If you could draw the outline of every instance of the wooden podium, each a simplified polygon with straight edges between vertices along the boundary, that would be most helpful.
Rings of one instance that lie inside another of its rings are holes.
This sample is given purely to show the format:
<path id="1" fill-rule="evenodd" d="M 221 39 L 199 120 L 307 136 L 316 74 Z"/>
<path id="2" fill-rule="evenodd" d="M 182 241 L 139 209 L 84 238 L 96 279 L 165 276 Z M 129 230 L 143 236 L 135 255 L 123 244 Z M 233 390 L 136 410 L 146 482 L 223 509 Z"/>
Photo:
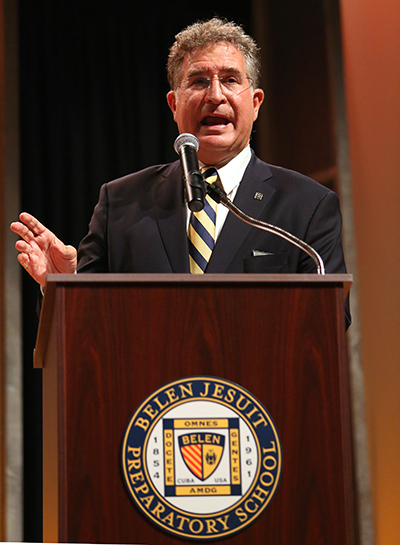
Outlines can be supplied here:
<path id="1" fill-rule="evenodd" d="M 347 275 L 106 275 L 49 275 L 35 352 L 35 367 L 43 367 L 44 452 L 44 541 L 51 542 L 178 544 L 186 541 L 163 531 L 140 513 L 128 494 L 121 472 L 121 442 L 132 414 L 146 397 L 165 384 L 183 377 L 201 375 L 221 377 L 244 387 L 262 402 L 270 414 L 279 432 L 282 444 L 283 466 L 280 483 L 269 505 L 254 523 L 228 539 L 211 542 L 253 545 L 352 545 L 356 543 L 348 368 L 347 364 L 343 304 L 352 279 Z"/>

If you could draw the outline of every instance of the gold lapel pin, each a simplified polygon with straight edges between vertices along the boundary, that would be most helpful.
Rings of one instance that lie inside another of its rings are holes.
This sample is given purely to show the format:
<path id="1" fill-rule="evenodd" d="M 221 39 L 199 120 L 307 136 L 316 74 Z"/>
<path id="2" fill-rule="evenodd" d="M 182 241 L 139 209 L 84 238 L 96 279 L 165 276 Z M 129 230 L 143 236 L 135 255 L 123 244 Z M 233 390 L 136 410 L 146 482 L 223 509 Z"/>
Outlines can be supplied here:
<path id="1" fill-rule="evenodd" d="M 254 196 L 254 199 L 259 200 L 261 201 L 263 198 L 263 194 L 259 192 L 256 192 Z"/>

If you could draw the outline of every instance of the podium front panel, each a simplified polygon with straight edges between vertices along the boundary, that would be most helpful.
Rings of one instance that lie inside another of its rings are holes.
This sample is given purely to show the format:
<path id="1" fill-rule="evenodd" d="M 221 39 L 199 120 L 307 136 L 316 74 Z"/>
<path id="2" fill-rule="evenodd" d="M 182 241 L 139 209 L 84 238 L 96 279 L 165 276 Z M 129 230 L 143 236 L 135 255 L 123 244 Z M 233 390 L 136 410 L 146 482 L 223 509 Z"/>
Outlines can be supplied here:
<path id="1" fill-rule="evenodd" d="M 78 279 L 55 275 L 48 281 L 48 308 L 44 309 L 46 324 L 41 327 L 38 343 L 43 359 L 44 401 L 44 505 L 44 536 L 46 541 L 74 542 L 171 544 L 185 541 L 164 531 L 144 517 L 132 502 L 122 478 L 121 449 L 124 433 L 133 413 L 146 397 L 165 384 L 186 377 L 202 375 L 227 379 L 246 389 L 261 401 L 273 419 L 281 438 L 283 462 L 282 476 L 274 496 L 265 510 L 253 524 L 228 539 L 231 544 L 306 545 L 354 545 L 354 512 L 350 420 L 343 303 L 346 277 L 329 276 L 323 280 L 314 276 L 213 275 L 199 280 L 190 276 L 78 275 Z"/>

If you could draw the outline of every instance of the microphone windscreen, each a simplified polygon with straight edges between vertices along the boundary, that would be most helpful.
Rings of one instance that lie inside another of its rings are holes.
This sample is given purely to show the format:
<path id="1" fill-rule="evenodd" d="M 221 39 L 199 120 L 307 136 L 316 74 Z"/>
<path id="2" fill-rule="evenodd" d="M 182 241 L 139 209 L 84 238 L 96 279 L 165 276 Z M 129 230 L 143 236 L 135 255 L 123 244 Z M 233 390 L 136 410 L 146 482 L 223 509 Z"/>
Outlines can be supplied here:
<path id="1" fill-rule="evenodd" d="M 198 151 L 199 147 L 199 142 L 197 138 L 193 135 L 189 133 L 181 133 L 176 139 L 174 143 L 174 149 L 179 156 L 180 152 L 180 151 L 183 146 L 190 146 L 194 148 L 196 152 Z"/>

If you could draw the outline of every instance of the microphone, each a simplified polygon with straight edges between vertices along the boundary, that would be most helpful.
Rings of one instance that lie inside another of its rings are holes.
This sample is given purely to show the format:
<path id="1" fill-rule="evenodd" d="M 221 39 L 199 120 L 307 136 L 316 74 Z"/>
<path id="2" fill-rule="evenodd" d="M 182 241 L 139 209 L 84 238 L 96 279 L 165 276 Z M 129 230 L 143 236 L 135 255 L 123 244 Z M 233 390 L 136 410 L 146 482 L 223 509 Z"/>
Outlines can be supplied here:
<path id="1" fill-rule="evenodd" d="M 197 152 L 199 148 L 199 141 L 195 136 L 189 133 L 181 133 L 176 139 L 174 143 L 174 148 L 176 152 L 180 157 L 185 184 L 189 209 L 194 212 L 199 212 L 204 208 L 205 188 L 205 183 L 202 175 L 199 170 L 197 155 Z"/>

